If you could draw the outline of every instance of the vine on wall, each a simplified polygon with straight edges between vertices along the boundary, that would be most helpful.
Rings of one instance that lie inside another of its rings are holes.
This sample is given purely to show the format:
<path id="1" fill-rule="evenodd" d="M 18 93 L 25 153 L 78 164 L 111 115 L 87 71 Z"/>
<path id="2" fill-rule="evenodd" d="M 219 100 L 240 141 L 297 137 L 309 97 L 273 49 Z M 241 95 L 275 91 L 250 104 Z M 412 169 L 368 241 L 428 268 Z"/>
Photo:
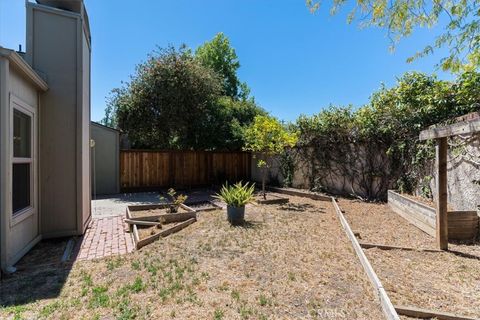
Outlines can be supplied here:
<path id="1" fill-rule="evenodd" d="M 293 153 L 299 164 L 309 166 L 308 179 L 311 188 L 330 192 L 348 194 L 368 200 L 385 199 L 388 188 L 396 188 L 403 192 L 412 192 L 422 186 L 430 173 L 435 154 L 434 141 L 418 141 L 420 131 L 433 125 L 450 123 L 457 117 L 479 109 L 477 104 L 480 100 L 480 73 L 469 72 L 462 75 L 453 83 L 438 80 L 434 77 L 419 73 L 408 73 L 398 79 L 396 86 L 389 88 L 383 87 L 373 94 L 368 104 L 356 110 L 351 107 L 331 107 L 313 116 L 301 116 L 296 123 L 296 128 L 299 134 L 299 142 Z M 424 192 L 428 195 L 429 191 L 424 187 Z"/>

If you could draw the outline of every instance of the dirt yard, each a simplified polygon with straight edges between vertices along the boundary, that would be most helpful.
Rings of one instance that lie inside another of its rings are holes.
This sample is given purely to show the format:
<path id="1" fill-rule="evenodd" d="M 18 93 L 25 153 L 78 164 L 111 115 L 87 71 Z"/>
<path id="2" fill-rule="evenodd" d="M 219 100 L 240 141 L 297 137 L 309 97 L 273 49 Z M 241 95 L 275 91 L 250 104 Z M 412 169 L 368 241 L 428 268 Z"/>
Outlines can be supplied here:
<path id="1" fill-rule="evenodd" d="M 414 251 L 391 250 L 387 251 L 374 248 L 365 250 L 370 261 L 394 304 L 413 306 L 447 312 L 474 317 L 480 317 L 480 243 L 473 244 L 450 244 L 451 253 L 434 253 Z M 340 204 L 350 225 L 355 231 L 360 233 L 361 241 L 373 243 L 423 248 L 435 248 L 435 242 L 433 238 L 412 225 L 395 213 L 385 204 L 372 204 L 348 200 L 341 200 Z"/>
<path id="2" fill-rule="evenodd" d="M 48 288 L 49 284 L 30 286 L 28 277 L 2 283 L 2 296 L 0 317 L 68 319 L 254 319 L 383 319 L 383 314 L 369 282 L 329 202 L 323 202 L 290 196 L 291 202 L 285 205 L 265 205 L 248 207 L 246 217 L 248 223 L 242 227 L 231 227 L 226 220 L 225 212 L 220 210 L 200 213 L 198 222 L 174 235 L 156 242 L 131 254 L 108 259 L 76 262 L 56 296 L 40 300 L 35 290 Z"/>

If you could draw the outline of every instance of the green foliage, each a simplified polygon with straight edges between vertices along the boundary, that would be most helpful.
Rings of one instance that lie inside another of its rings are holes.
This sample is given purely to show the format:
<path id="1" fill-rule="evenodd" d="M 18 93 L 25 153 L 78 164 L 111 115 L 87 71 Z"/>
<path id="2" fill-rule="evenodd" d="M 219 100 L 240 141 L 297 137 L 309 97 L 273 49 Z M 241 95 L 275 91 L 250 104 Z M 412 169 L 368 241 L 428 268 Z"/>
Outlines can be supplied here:
<path id="1" fill-rule="evenodd" d="M 259 115 L 254 118 L 253 124 L 244 131 L 245 145 L 244 149 L 248 151 L 257 152 L 270 156 L 281 154 L 286 148 L 294 146 L 297 140 L 297 134 L 290 132 L 275 118 L 264 115 Z"/>
<path id="2" fill-rule="evenodd" d="M 264 110 L 257 106 L 253 100 L 236 100 L 230 97 L 220 97 L 209 110 L 209 115 L 208 122 L 205 123 L 205 148 L 210 149 L 241 150 L 245 143 L 243 132 L 253 121 L 256 115 L 262 115 L 266 114 Z"/>
<path id="3" fill-rule="evenodd" d="M 177 195 L 177 193 L 173 188 L 169 188 L 167 193 L 169 196 L 172 203 L 169 207 L 169 212 L 172 213 L 177 213 L 179 208 L 188 198 L 188 196 L 181 194 Z M 163 200 L 163 197 L 160 197 L 160 200 Z"/>
<path id="4" fill-rule="evenodd" d="M 480 97 L 478 84 L 480 80 L 478 73 L 469 72 L 461 75 L 455 83 L 440 81 L 434 77 L 419 73 L 407 73 L 397 80 L 397 85 L 391 88 L 383 87 L 372 95 L 368 104 L 356 110 L 351 107 L 332 107 L 310 117 L 302 116 L 295 122 L 299 132 L 299 147 L 310 147 L 312 152 L 304 152 L 300 154 L 314 166 L 310 176 L 311 185 L 320 189 L 328 183 L 328 173 L 344 177 L 347 185 L 355 185 L 362 190 L 362 195 L 369 199 L 382 198 L 388 188 L 395 187 L 407 192 L 414 190 L 425 175 L 429 163 L 434 157 L 434 145 L 432 141 L 420 142 L 418 138 L 420 131 L 434 124 L 448 122 L 458 116 L 477 110 Z"/>
<path id="5" fill-rule="evenodd" d="M 295 169 L 295 164 L 293 156 L 291 152 L 283 152 L 280 156 L 280 171 L 283 177 L 283 183 L 284 187 L 291 187 L 293 182 L 293 176 Z"/>
<path id="6" fill-rule="evenodd" d="M 386 29 L 388 35 L 391 40 L 393 49 L 401 38 L 409 36 L 418 28 L 431 28 L 440 24 L 443 28 L 443 32 L 436 38 L 434 42 L 419 51 L 407 60 L 409 62 L 431 54 L 437 49 L 444 48 L 448 49 L 448 55 L 441 59 L 439 64 L 443 70 L 450 70 L 454 72 L 478 70 L 480 63 L 480 42 L 478 38 L 480 31 L 480 1 L 476 0 L 471 1 L 457 0 L 440 0 L 429 2 L 418 0 L 398 0 L 391 2 L 380 0 L 357 0 L 348 6 L 352 8 L 346 20 L 350 23 L 357 19 L 363 27 L 378 27 Z M 334 0 L 330 10 L 331 14 L 336 14 L 343 6 L 347 5 L 347 0 Z M 307 6 L 314 12 L 320 9 L 320 2 L 315 0 L 306 0 Z"/>
<path id="7" fill-rule="evenodd" d="M 223 185 L 219 193 L 215 195 L 215 198 L 219 199 L 225 202 L 227 205 L 235 207 L 242 207 L 249 203 L 253 201 L 253 197 L 255 188 L 256 185 L 247 183 L 243 185 L 241 182 L 239 182 L 233 185 L 228 185 L 228 183 Z"/>
<path id="8" fill-rule="evenodd" d="M 152 53 L 147 61 L 137 66 L 136 73 L 128 84 L 122 88 L 114 90 L 114 96 L 111 100 L 115 103 L 117 124 L 128 136 L 134 148 L 161 148 L 198 147 L 202 145 L 202 132 L 205 116 L 209 108 L 221 94 L 221 84 L 216 74 L 196 61 L 187 48 L 183 47 L 178 50 L 172 47 Z"/>
<path id="9" fill-rule="evenodd" d="M 262 180 L 262 190 L 265 199 L 266 195 L 265 187 L 267 171 L 270 166 L 268 162 L 271 157 L 276 155 L 280 155 L 284 153 L 286 148 L 294 147 L 298 138 L 296 133 L 289 130 L 275 118 L 265 115 L 260 115 L 255 117 L 254 121 L 251 126 L 246 129 L 244 133 L 245 145 L 244 150 L 259 153 L 267 157 L 265 160 L 259 159 L 257 163 L 258 167 L 263 169 Z"/>
<path id="10" fill-rule="evenodd" d="M 244 143 L 242 132 L 253 120 L 256 115 L 266 113 L 255 102 L 253 98 L 241 97 L 243 93 L 249 91 L 246 85 L 239 83 L 236 74 L 238 67 L 238 60 L 226 37 L 218 34 L 215 39 L 197 50 L 197 56 L 193 56 L 190 49 L 184 46 L 177 49 L 170 47 L 153 52 L 146 61 L 138 65 L 129 82 L 124 84 L 119 88 L 113 89 L 108 101 L 103 124 L 121 129 L 128 137 L 133 148 L 158 149 L 184 149 L 207 150 L 221 149 L 230 150 L 240 150 Z M 220 65 L 213 63 L 222 60 Z M 235 95 L 228 92 L 234 89 Z"/>
<path id="11" fill-rule="evenodd" d="M 245 84 L 241 84 L 237 74 L 240 64 L 234 48 L 231 47 L 229 39 L 222 33 L 218 33 L 211 41 L 205 42 L 202 46 L 198 47 L 195 53 L 196 58 L 205 66 L 219 74 L 222 80 L 223 88 L 223 95 L 235 98 L 242 97 L 247 98 L 249 91 Z"/>

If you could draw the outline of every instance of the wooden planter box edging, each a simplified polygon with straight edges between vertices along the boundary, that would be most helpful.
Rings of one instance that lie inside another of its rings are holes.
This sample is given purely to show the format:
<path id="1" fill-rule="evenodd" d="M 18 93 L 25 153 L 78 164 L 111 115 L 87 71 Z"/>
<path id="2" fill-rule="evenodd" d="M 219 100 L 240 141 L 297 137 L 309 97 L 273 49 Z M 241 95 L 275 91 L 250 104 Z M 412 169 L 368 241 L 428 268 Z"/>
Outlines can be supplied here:
<path id="1" fill-rule="evenodd" d="M 158 222 L 160 218 L 165 223 L 181 222 L 191 218 L 196 218 L 196 210 L 193 209 L 184 204 L 179 206 L 188 212 L 174 213 L 168 213 L 139 217 L 134 216 L 133 212 L 137 211 L 152 210 L 159 209 L 163 209 L 167 208 L 170 204 L 160 204 L 158 205 L 139 205 L 127 206 L 126 213 L 127 219 Z"/>
<path id="2" fill-rule="evenodd" d="M 436 213 L 435 209 L 408 197 L 406 197 L 392 190 L 388 190 L 388 203 L 392 210 L 417 227 L 428 234 L 434 237 L 436 236 Z M 448 211 L 448 232 L 450 240 L 471 240 L 478 236 L 479 228 L 479 218 L 476 211 Z"/>
<path id="3" fill-rule="evenodd" d="M 139 238 L 138 228 L 136 224 L 129 224 L 129 228 L 133 235 L 133 239 L 137 250 L 144 246 L 153 242 L 162 237 L 165 237 L 171 234 L 179 231 L 196 221 L 197 216 L 197 212 L 191 208 L 183 204 L 179 206 L 188 212 L 172 213 L 168 213 L 139 217 L 134 217 L 133 212 L 137 211 L 161 209 L 167 208 L 170 204 L 160 204 L 158 205 L 139 205 L 127 206 L 126 213 L 127 219 L 148 222 L 158 222 L 160 221 L 167 224 L 181 222 L 176 225 L 165 229 L 156 234 L 143 239 Z"/>
<path id="4" fill-rule="evenodd" d="M 156 234 L 143 239 L 140 239 L 138 234 L 138 230 L 136 225 L 133 225 L 133 232 L 135 244 L 135 246 L 137 250 L 161 238 L 161 237 L 165 237 L 173 233 L 175 233 L 183 229 L 189 225 L 195 222 L 196 222 L 196 218 L 191 218 L 178 224 L 174 226 L 163 230 Z"/>

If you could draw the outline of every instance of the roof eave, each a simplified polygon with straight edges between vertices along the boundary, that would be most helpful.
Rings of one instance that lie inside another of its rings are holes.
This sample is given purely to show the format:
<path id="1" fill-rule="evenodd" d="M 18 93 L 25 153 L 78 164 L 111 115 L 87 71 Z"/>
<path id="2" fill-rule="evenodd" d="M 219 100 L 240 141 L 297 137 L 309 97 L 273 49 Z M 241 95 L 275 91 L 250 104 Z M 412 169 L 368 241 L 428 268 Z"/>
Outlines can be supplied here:
<path id="1" fill-rule="evenodd" d="M 12 50 L 7 49 L 0 47 L 0 56 L 8 59 L 10 63 L 32 82 L 37 88 L 43 91 L 48 91 L 48 85 L 22 57 L 16 52 Z"/>

